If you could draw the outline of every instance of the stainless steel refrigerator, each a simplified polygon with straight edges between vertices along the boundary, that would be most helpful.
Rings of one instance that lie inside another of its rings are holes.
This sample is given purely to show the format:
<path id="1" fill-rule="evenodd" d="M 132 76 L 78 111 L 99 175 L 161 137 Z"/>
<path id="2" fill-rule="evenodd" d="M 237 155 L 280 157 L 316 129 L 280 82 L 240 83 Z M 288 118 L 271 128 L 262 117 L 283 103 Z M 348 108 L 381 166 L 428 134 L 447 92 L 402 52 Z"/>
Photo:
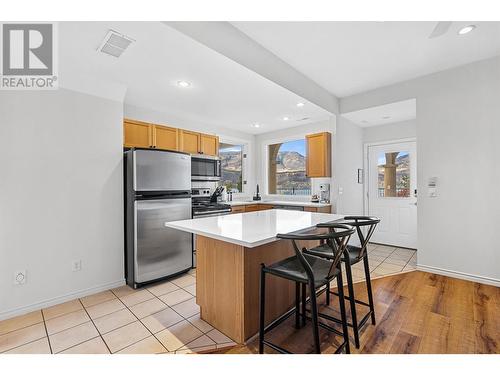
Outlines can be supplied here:
<path id="1" fill-rule="evenodd" d="M 126 236 L 126 274 L 127 284 L 135 288 L 148 283 L 181 273 L 192 267 L 192 237 L 190 233 L 179 231 L 165 227 L 164 223 L 168 221 L 190 219 L 192 214 L 191 195 L 191 158 L 189 154 L 145 149 L 131 149 L 125 152 L 126 208 L 125 224 Z"/>

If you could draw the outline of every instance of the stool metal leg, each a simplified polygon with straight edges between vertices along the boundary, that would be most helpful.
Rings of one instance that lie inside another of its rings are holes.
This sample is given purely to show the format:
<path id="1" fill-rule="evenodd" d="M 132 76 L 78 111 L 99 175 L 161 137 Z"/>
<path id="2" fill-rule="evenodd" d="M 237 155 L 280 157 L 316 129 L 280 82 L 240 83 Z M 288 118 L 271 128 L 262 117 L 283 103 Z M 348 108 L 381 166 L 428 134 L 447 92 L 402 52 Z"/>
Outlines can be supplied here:
<path id="1" fill-rule="evenodd" d="M 302 326 L 305 326 L 306 324 L 306 284 L 303 283 L 302 286 L 302 291 L 301 295 L 302 303 L 301 301 L 302 307 Z"/>
<path id="2" fill-rule="evenodd" d="M 264 336 L 265 314 L 265 277 L 264 264 L 261 264 L 260 285 L 260 313 L 259 336 L 259 354 L 264 354 Z"/>
<path id="3" fill-rule="evenodd" d="M 373 325 L 375 325 L 376 324 L 375 313 L 372 291 L 370 272 L 369 267 L 368 256 L 366 255 L 365 254 L 364 261 L 365 277 L 366 281 L 368 297 L 371 313 L 371 320 Z"/>
<path id="4" fill-rule="evenodd" d="M 295 299 L 295 325 L 298 330 L 300 327 L 300 284 L 299 282 L 295 282 L 296 289 L 295 292 L 296 292 Z"/>
<path id="5" fill-rule="evenodd" d="M 337 277 L 337 286 L 341 316 L 342 324 L 342 328 L 345 344 L 345 353 L 350 354 L 349 338 L 347 320 L 344 297 L 343 288 L 342 272 L 341 271 Z"/>
<path id="6" fill-rule="evenodd" d="M 326 285 L 326 305 L 330 305 L 330 283 L 329 281 Z"/>
<path id="7" fill-rule="evenodd" d="M 346 259 L 345 265 L 346 271 L 348 288 L 349 292 L 349 296 L 351 311 L 352 320 L 352 324 L 356 348 L 360 347 L 357 317 L 356 310 L 356 304 L 355 300 L 353 283 L 351 266 L 349 260 L 350 259 Z"/>
<path id="8" fill-rule="evenodd" d="M 314 283 L 310 283 L 309 287 L 310 289 L 310 295 L 312 322 L 313 335 L 315 350 L 316 354 L 321 354 L 320 342 L 319 337 L 319 331 L 318 314 L 316 296 L 315 288 Z"/>

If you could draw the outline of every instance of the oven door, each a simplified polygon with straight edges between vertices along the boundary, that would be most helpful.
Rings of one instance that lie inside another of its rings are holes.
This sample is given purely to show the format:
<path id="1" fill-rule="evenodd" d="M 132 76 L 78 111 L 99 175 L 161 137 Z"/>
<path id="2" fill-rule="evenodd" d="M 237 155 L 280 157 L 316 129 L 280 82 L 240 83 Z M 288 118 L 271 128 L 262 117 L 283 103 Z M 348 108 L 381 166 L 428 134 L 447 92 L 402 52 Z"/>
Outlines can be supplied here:
<path id="1" fill-rule="evenodd" d="M 210 157 L 206 156 L 204 157 L 196 156 L 191 158 L 191 181 L 219 181 L 221 176 L 221 162 L 219 158 L 215 157 Z"/>

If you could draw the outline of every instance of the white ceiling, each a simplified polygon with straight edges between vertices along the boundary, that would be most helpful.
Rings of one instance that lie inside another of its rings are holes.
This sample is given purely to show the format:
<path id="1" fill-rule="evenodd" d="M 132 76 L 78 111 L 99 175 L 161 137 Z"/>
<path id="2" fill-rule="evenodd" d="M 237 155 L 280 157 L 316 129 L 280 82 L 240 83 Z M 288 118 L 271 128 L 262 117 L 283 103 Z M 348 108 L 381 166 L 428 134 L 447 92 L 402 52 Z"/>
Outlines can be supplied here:
<path id="1" fill-rule="evenodd" d="M 236 27 L 323 87 L 339 97 L 343 97 L 366 91 L 490 57 L 500 55 L 500 22 L 453 22 L 449 32 L 439 38 L 427 39 L 437 22 L 232 22 Z M 462 36 L 456 34 L 461 27 L 476 23 L 477 29 L 470 33 Z"/>
<path id="2" fill-rule="evenodd" d="M 407 100 L 364 109 L 347 113 L 343 113 L 342 116 L 361 127 L 367 127 L 379 125 L 382 125 L 415 119 L 416 117 L 416 98 Z"/>
<path id="3" fill-rule="evenodd" d="M 251 134 L 257 134 L 327 119 L 332 114 L 309 102 L 300 109 L 295 104 L 303 100 L 298 96 L 160 22 L 60 22 L 59 27 L 59 71 L 62 85 L 65 81 L 84 86 L 87 79 L 119 84 L 127 87 L 124 103 L 170 113 L 185 119 L 216 126 L 229 128 Z M 110 28 L 137 40 L 118 59 L 95 51 Z M 176 85 L 177 80 L 185 80 L 192 83 L 192 87 L 183 89 Z M 260 123 L 260 128 L 251 127 L 251 123 Z M 283 120 L 284 116 L 290 117 L 288 121 Z M 299 122 L 304 117 L 309 118 Z"/>

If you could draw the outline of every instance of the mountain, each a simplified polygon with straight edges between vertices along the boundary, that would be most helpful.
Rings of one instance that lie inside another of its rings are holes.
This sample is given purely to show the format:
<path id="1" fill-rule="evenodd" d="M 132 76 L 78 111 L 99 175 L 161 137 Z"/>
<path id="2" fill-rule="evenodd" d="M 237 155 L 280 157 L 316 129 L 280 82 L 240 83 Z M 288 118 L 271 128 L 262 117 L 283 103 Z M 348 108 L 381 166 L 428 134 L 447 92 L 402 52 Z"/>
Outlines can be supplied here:
<path id="1" fill-rule="evenodd" d="M 228 152 L 222 152 L 220 153 L 221 159 L 221 165 L 223 170 L 232 171 L 241 171 L 242 159 L 242 153 L 239 151 L 230 151 Z"/>
<path id="2" fill-rule="evenodd" d="M 289 172 L 296 171 L 305 170 L 305 157 L 299 153 L 295 151 L 279 151 L 277 158 L 277 173 L 284 172 Z"/>

